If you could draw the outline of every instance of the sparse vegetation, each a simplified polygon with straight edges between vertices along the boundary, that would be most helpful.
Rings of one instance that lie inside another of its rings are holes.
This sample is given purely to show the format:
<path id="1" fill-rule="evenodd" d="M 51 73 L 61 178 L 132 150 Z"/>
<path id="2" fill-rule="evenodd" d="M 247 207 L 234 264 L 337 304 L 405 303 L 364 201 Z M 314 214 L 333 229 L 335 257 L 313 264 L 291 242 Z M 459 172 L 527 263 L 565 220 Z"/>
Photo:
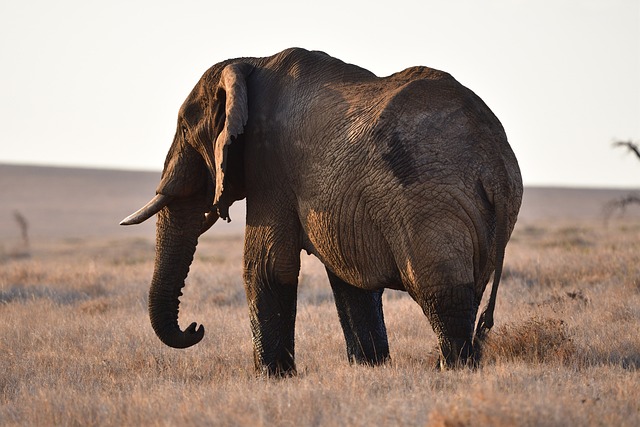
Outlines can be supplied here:
<path id="1" fill-rule="evenodd" d="M 609 201 L 604 207 L 604 211 L 605 221 L 607 221 L 617 212 L 624 213 L 630 205 L 640 205 L 640 193 L 630 193 L 619 198 Z M 614 147 L 625 147 L 640 160 L 640 147 L 632 141 L 615 141 L 613 144 Z"/>
<path id="2" fill-rule="evenodd" d="M 18 211 L 14 211 L 14 217 L 19 227 L 22 239 L 22 242 L 26 251 L 29 249 L 28 222 L 26 218 L 22 213 Z"/>
<path id="3" fill-rule="evenodd" d="M 600 224 L 523 224 L 516 232 L 507 254 L 506 269 L 496 308 L 496 325 L 487 338 L 484 364 L 477 370 L 466 369 L 441 372 L 435 371 L 436 339 L 418 306 L 404 292 L 386 291 L 385 310 L 393 361 L 379 368 L 349 366 L 331 292 L 321 265 L 304 254 L 299 300 L 296 349 L 300 375 L 285 380 L 265 380 L 254 377 L 248 316 L 241 277 L 241 237 L 202 239 L 181 307 L 183 322 L 202 321 L 208 330 L 199 346 L 181 351 L 163 346 L 152 332 L 146 312 L 146 296 L 153 263 L 153 242 L 142 239 L 102 240 L 71 240 L 32 244 L 32 258 L 5 260 L 0 269 L 0 353 L 0 425 L 428 425 L 432 426 L 591 425 L 640 425 L 640 341 L 637 330 L 640 323 L 640 226 L 628 220 L 605 228 Z"/>
<path id="4" fill-rule="evenodd" d="M 7 252 L 3 244 L 0 247 L 0 262 L 6 258 L 24 258 L 30 256 L 30 249 L 28 227 L 28 221 L 22 213 L 17 210 L 13 212 L 13 217 L 19 228 L 21 238 L 20 242 L 12 247 Z"/>

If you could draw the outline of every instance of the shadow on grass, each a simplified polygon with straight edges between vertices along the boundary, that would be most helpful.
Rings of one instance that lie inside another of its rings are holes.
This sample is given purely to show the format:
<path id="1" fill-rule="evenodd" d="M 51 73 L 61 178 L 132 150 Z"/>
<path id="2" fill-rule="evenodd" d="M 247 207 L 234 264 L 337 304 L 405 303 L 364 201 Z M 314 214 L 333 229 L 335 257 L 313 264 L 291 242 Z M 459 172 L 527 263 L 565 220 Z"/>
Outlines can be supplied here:
<path id="1" fill-rule="evenodd" d="M 0 290 L 0 304 L 21 303 L 44 299 L 49 300 L 60 305 L 69 305 L 86 301 L 93 298 L 106 295 L 108 293 L 100 286 L 95 286 L 82 291 L 76 290 L 63 290 L 45 286 L 31 286 L 27 287 L 20 285 L 14 285 L 6 289 Z"/>
<path id="2" fill-rule="evenodd" d="M 584 357 L 590 365 L 603 365 L 618 366 L 626 370 L 635 371 L 640 370 L 640 353 L 636 351 L 632 351 L 627 354 L 624 354 L 616 350 L 612 350 L 611 352 L 598 352 L 592 353 L 588 356 Z M 589 354 L 589 350 L 585 350 L 585 355 Z"/>

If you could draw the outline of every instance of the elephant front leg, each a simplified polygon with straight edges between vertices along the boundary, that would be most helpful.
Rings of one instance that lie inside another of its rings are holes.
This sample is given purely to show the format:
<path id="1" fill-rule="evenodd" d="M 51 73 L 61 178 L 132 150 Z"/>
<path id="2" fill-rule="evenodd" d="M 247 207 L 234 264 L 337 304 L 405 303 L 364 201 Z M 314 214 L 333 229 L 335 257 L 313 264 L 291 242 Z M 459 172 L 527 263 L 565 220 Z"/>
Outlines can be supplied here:
<path id="1" fill-rule="evenodd" d="M 269 376 L 287 376 L 296 374 L 294 343 L 298 276 L 299 270 L 299 252 L 288 246 L 284 248 L 271 244 L 257 245 L 256 243 L 265 241 L 264 236 L 256 235 L 249 226 L 246 233 L 245 252 L 245 265 L 244 278 L 249 308 L 254 351 L 254 359 L 256 370 L 261 374 Z"/>
<path id="2" fill-rule="evenodd" d="M 294 341 L 297 293 L 297 283 L 286 284 L 279 280 L 275 276 L 263 275 L 250 263 L 245 269 L 245 281 L 250 314 L 252 336 L 254 347 L 254 359 L 256 370 L 260 373 L 269 376 L 284 376 L 296 374 Z"/>
<path id="3" fill-rule="evenodd" d="M 357 288 L 345 282 L 327 269 L 329 279 L 333 292 L 340 322 L 345 336 L 348 357 L 350 362 L 375 365 L 380 364 L 389 359 L 389 347 L 386 328 L 384 321 L 382 307 L 382 290 L 371 291 Z"/>
<path id="4" fill-rule="evenodd" d="M 294 341 L 297 291 L 297 285 L 286 285 L 272 281 L 265 281 L 254 279 L 247 284 L 252 336 L 254 347 L 254 357 L 255 367 L 258 372 L 267 376 L 287 376 L 296 374 Z"/>

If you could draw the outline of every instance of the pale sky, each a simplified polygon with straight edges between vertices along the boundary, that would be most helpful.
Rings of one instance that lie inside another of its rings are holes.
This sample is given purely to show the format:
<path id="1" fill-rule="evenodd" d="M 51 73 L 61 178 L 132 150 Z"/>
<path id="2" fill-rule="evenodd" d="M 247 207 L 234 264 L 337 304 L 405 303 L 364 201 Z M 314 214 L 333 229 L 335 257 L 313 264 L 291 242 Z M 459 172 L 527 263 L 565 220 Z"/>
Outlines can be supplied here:
<path id="1" fill-rule="evenodd" d="M 581 186 L 640 188 L 640 161 L 623 150 L 610 147 L 615 139 L 640 141 L 640 2 L 636 0 L 510 0 L 416 1 L 396 0 L 387 2 L 338 0 L 288 1 L 178 1 L 0 0 L 0 162 L 127 169 L 160 170 L 173 137 L 178 108 L 207 67 L 230 57 L 267 56 L 291 46 L 323 51 L 384 76 L 416 64 L 446 70 L 483 99 L 503 123 L 522 170 L 525 185 Z"/>

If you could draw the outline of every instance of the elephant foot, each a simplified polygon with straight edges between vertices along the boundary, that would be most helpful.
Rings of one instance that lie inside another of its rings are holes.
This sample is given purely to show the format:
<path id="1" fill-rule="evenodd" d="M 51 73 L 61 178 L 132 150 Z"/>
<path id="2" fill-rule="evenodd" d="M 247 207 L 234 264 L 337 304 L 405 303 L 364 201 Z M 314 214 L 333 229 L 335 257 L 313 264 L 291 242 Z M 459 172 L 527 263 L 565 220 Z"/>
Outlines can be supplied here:
<path id="1" fill-rule="evenodd" d="M 261 355 L 254 351 L 254 359 L 255 371 L 259 377 L 268 378 L 285 378 L 295 376 L 297 375 L 297 370 L 292 352 L 284 350 L 275 355 Z"/>
<path id="2" fill-rule="evenodd" d="M 438 363 L 440 370 L 457 369 L 465 367 L 474 367 L 476 358 L 474 349 L 469 339 L 446 338 L 441 341 L 440 346 L 441 355 Z"/>
<path id="3" fill-rule="evenodd" d="M 297 371 L 295 367 L 290 368 L 276 367 L 265 366 L 257 370 L 257 375 L 262 378 L 269 379 L 282 379 L 297 376 Z"/>
<path id="4" fill-rule="evenodd" d="M 354 365 L 376 366 L 380 366 L 392 361 L 387 347 L 385 350 L 378 354 L 376 353 L 369 355 L 359 354 L 355 354 L 349 353 L 349 362 Z"/>
<path id="5" fill-rule="evenodd" d="M 419 300 L 424 312 L 429 319 L 434 330 L 438 336 L 438 343 L 440 350 L 438 366 L 441 370 L 452 369 L 471 366 L 474 356 L 473 336 L 474 332 L 474 322 L 477 311 L 478 305 L 472 283 L 453 286 L 445 286 L 438 288 L 433 292 L 424 294 Z"/>
<path id="6" fill-rule="evenodd" d="M 352 337 L 347 336 L 347 351 L 348 359 L 351 364 L 374 366 L 382 365 L 390 361 L 390 355 L 388 342 L 385 335 L 383 336 L 371 337 L 371 339 L 366 341 L 366 345 L 362 345 L 360 341 Z"/>

